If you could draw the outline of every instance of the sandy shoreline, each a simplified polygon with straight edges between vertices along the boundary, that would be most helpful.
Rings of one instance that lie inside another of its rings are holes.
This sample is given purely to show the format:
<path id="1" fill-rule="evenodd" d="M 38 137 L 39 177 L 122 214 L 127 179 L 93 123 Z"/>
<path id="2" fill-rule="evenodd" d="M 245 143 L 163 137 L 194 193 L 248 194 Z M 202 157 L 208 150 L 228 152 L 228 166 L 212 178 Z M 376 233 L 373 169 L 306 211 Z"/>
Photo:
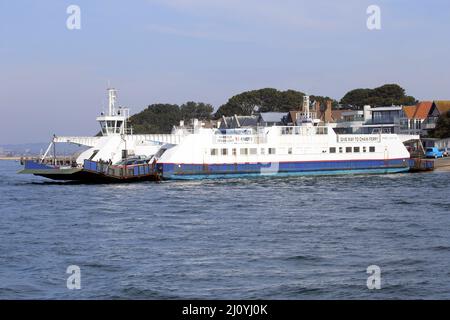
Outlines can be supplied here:
<path id="1" fill-rule="evenodd" d="M 20 157 L 0 157 L 0 160 L 19 160 L 22 158 Z"/>
<path id="2" fill-rule="evenodd" d="M 435 171 L 450 171 L 450 157 L 445 157 L 447 158 L 442 158 L 435 160 Z"/>
<path id="3" fill-rule="evenodd" d="M 450 166 L 450 157 L 444 157 L 446 158 L 441 158 L 434 160 L 435 162 L 435 168 L 449 168 Z"/>

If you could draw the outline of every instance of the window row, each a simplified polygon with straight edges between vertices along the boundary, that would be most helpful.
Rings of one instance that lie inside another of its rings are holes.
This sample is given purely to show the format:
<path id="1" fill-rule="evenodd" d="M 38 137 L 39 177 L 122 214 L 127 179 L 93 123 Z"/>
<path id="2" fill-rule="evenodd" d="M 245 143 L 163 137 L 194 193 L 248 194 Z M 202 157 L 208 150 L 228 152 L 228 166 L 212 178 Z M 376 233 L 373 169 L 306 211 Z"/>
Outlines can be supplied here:
<path id="1" fill-rule="evenodd" d="M 210 150 L 210 156 L 218 156 L 220 155 L 225 156 L 230 155 L 234 156 L 241 155 L 258 155 L 258 148 L 234 148 L 230 149 L 224 148 L 218 149 L 220 148 L 214 148 Z M 329 147 L 329 153 L 361 153 L 359 152 L 365 153 L 369 152 L 370 153 L 375 153 L 375 146 L 371 146 L 367 147 L 365 146 L 361 147 Z M 261 148 L 259 154 L 262 155 L 272 155 L 276 154 L 276 148 Z M 287 154 L 293 154 L 292 148 L 287 148 Z"/>
<path id="2" fill-rule="evenodd" d="M 233 148 L 231 150 L 231 154 L 229 149 L 225 148 L 219 149 L 215 148 L 210 150 L 210 155 L 213 156 L 217 156 L 219 155 L 226 156 L 230 154 L 234 156 L 238 155 L 238 150 L 240 155 L 257 155 L 257 148 L 239 148 L 241 149 Z M 267 154 L 271 155 L 276 154 L 276 149 L 274 148 L 267 148 Z M 266 154 L 266 149 L 261 147 L 260 152 L 261 156 Z"/>
<path id="3" fill-rule="evenodd" d="M 365 146 L 361 147 L 337 147 L 339 148 L 334 147 L 330 147 L 329 150 L 330 153 L 336 153 L 338 149 L 339 153 L 344 153 L 344 149 L 345 151 L 345 153 L 360 153 L 361 151 L 364 153 L 368 152 L 373 153 L 375 152 L 375 147 L 373 146 L 369 146 L 368 148 Z"/>

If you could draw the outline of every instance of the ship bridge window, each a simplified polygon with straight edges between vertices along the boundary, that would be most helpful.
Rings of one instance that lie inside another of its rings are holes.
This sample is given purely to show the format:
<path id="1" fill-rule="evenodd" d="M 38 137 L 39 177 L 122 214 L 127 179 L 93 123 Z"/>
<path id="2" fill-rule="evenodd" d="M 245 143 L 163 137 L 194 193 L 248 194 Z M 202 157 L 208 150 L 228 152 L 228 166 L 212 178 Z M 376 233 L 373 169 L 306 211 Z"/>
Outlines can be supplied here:
<path id="1" fill-rule="evenodd" d="M 375 152 L 375 148 L 376 147 L 373 146 L 369 147 L 369 152 Z"/>
<path id="2" fill-rule="evenodd" d="M 286 135 L 294 133 L 293 132 L 293 128 L 291 127 L 283 127 L 282 130 L 282 135 Z"/>
<path id="3" fill-rule="evenodd" d="M 210 153 L 211 155 L 212 156 L 217 156 L 218 154 L 218 149 L 211 149 Z"/>
<path id="4" fill-rule="evenodd" d="M 100 123 L 102 134 L 107 134 L 106 127 L 106 121 L 101 121 Z"/>
<path id="5" fill-rule="evenodd" d="M 268 150 L 268 154 L 272 155 L 275 154 L 276 154 L 276 149 L 274 148 L 269 148 Z"/>
<path id="6" fill-rule="evenodd" d="M 232 150 L 232 155 L 235 156 L 237 155 L 237 150 L 238 149 L 234 148 Z"/>
<path id="7" fill-rule="evenodd" d="M 362 148 L 363 153 L 367 152 L 367 149 L 364 145 Z"/>
<path id="8" fill-rule="evenodd" d="M 336 153 L 336 148 L 334 147 L 330 147 L 329 150 L 330 153 Z"/>
<path id="9" fill-rule="evenodd" d="M 248 149 L 246 148 L 241 148 L 240 151 L 240 155 L 248 155 Z"/>
<path id="10" fill-rule="evenodd" d="M 250 148 L 250 155 L 256 155 L 257 153 L 257 148 Z"/>
<path id="11" fill-rule="evenodd" d="M 221 154 L 224 155 L 228 155 L 228 149 L 224 148 L 225 149 L 221 149 Z"/>
<path id="12" fill-rule="evenodd" d="M 351 153 L 352 151 L 352 147 L 346 147 L 346 153 Z"/>
<path id="13" fill-rule="evenodd" d="M 339 147 L 339 153 L 343 153 L 343 147 Z"/>
<path id="14" fill-rule="evenodd" d="M 261 148 L 260 153 L 261 155 L 265 155 L 265 148 Z"/>
<path id="15" fill-rule="evenodd" d="M 291 155 L 292 153 L 292 148 L 288 148 L 288 154 Z"/>
<path id="16" fill-rule="evenodd" d="M 108 130 L 110 128 L 114 128 L 115 126 L 115 122 L 111 120 L 107 121 Z"/>
<path id="17" fill-rule="evenodd" d="M 354 150 L 352 150 L 356 153 L 359 153 L 360 151 L 360 147 L 354 147 Z"/>
<path id="18" fill-rule="evenodd" d="M 321 135 L 328 134 L 328 128 L 326 127 L 317 127 L 316 130 L 316 134 Z"/>
<path id="19" fill-rule="evenodd" d="M 123 121 L 117 121 L 116 132 L 116 133 L 120 133 L 120 131 Z"/>

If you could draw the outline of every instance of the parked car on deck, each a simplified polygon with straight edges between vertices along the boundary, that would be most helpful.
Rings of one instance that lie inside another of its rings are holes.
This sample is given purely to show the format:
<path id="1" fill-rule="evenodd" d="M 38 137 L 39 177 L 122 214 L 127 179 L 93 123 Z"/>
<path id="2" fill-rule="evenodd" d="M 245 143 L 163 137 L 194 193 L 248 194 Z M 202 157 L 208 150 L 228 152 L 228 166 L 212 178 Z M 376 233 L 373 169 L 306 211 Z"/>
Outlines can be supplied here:
<path id="1" fill-rule="evenodd" d="M 430 148 L 426 148 L 426 152 L 425 155 L 427 158 L 442 158 L 443 156 L 443 152 L 442 152 L 436 147 L 428 147 Z"/>

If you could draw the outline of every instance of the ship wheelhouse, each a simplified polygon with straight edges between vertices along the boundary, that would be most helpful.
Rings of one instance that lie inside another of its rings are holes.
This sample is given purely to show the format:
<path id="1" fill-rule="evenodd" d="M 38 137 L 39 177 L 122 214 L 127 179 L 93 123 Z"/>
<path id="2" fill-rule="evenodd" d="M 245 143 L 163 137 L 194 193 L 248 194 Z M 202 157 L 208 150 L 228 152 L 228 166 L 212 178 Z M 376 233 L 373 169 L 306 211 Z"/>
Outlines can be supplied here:
<path id="1" fill-rule="evenodd" d="M 129 109 L 120 107 L 116 109 L 116 96 L 117 94 L 115 89 L 108 89 L 109 97 L 109 108 L 107 116 L 103 113 L 97 119 L 100 125 L 101 129 L 101 133 L 103 136 L 116 135 L 122 135 L 129 134 L 127 127 L 127 123 L 129 116 Z"/>
<path id="2" fill-rule="evenodd" d="M 101 132 L 103 136 L 111 135 L 116 134 L 125 134 L 125 123 L 126 119 L 122 117 L 118 116 L 103 116 L 96 119 L 100 122 L 99 123 L 101 128 Z"/>

